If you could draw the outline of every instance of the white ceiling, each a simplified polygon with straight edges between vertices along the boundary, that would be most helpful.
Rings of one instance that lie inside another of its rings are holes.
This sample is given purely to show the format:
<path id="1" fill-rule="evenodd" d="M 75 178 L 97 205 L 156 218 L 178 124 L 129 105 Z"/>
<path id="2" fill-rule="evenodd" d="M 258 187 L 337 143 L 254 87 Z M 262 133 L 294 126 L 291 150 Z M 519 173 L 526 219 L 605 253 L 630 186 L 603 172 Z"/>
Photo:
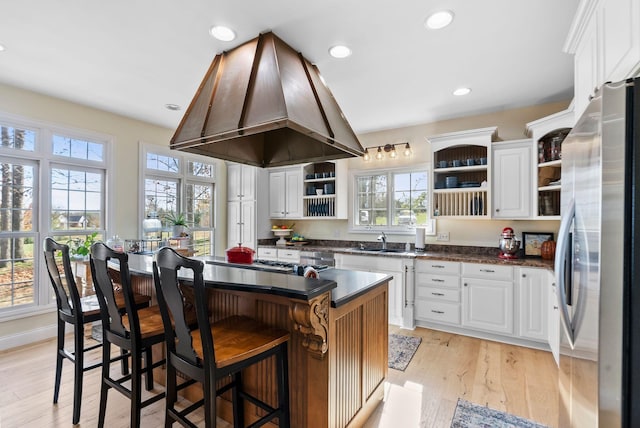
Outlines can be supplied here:
<path id="1" fill-rule="evenodd" d="M 0 43 L 7 49 L 0 53 L 0 82 L 6 83 L 175 129 L 215 54 L 234 47 L 269 29 L 316 64 L 356 133 L 378 130 L 537 104 L 571 99 L 573 88 L 573 60 L 562 49 L 578 0 L 396 0 L 329 0 L 313 1 L 291 0 L 115 0 L 22 0 L 3 2 L 0 12 Z M 422 24 L 431 12 L 446 8 L 456 13 L 452 25 L 440 31 L 428 30 Z M 234 28 L 239 36 L 233 42 L 219 42 L 207 33 L 212 24 L 223 24 Z M 329 57 L 327 49 L 338 42 L 352 47 L 353 56 L 340 60 Z M 459 86 L 472 87 L 472 94 L 455 98 L 451 92 Z M 168 102 L 183 106 L 183 110 L 175 113 L 164 108 Z"/>

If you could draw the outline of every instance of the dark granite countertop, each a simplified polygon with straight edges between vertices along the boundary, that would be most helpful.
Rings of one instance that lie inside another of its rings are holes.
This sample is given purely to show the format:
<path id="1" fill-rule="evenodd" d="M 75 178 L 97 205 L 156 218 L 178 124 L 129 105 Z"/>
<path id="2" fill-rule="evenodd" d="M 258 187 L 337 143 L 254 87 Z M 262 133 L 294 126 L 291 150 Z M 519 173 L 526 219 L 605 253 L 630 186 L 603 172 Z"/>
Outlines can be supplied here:
<path id="1" fill-rule="evenodd" d="M 204 271 L 205 284 L 211 287 L 223 289 L 241 291 L 258 292 L 305 300 L 309 300 L 327 291 L 331 291 L 331 307 L 338 307 L 379 286 L 389 281 L 392 277 L 385 274 L 336 269 L 328 269 L 320 272 L 320 279 L 312 279 L 292 274 L 260 271 L 241 267 L 206 263 Z M 133 274 L 152 275 L 152 255 L 143 255 L 129 254 L 129 269 Z"/>
<path id="2" fill-rule="evenodd" d="M 218 265 L 205 264 L 204 273 L 205 285 L 209 287 L 239 291 L 258 292 L 305 300 L 309 300 L 319 295 L 336 288 L 336 282 L 330 279 L 309 279 L 295 275 L 269 272 Z M 145 255 L 129 254 L 129 268 L 132 274 L 152 275 L 152 255 Z M 189 275 L 183 277 L 188 279 Z"/>
<path id="3" fill-rule="evenodd" d="M 387 274 L 338 269 L 328 269 L 320 272 L 320 278 L 334 281 L 338 284 L 336 288 L 332 290 L 331 306 L 336 308 L 391 280 L 393 277 Z"/>
<path id="4" fill-rule="evenodd" d="M 554 267 L 553 260 L 544 260 L 540 258 L 521 258 L 508 260 L 498 259 L 498 248 L 433 245 L 429 247 L 423 252 L 416 252 L 412 251 L 408 252 L 403 251 L 398 247 L 393 248 L 399 252 L 387 252 L 365 251 L 356 249 L 358 245 L 353 245 L 353 247 L 344 247 L 320 245 L 310 245 L 290 247 L 286 247 L 271 245 L 258 245 L 261 247 L 266 247 L 295 249 L 303 251 L 322 251 L 335 253 L 381 257 L 406 258 L 448 261 L 471 263 L 492 264 L 512 266 L 544 268 L 553 271 Z"/>

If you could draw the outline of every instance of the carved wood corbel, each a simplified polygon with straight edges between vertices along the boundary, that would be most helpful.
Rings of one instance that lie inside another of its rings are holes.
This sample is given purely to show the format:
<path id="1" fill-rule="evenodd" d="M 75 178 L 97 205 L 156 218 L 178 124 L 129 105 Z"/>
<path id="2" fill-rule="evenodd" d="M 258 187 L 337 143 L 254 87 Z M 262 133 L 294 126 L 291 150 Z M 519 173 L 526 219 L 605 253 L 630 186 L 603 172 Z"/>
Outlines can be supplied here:
<path id="1" fill-rule="evenodd" d="M 320 296 L 314 298 L 307 302 L 291 302 L 290 311 L 290 316 L 294 323 L 294 328 L 303 335 L 303 340 L 302 344 L 314 357 L 322 359 L 328 350 L 328 326 L 329 298 L 330 294 L 328 292 Z"/>

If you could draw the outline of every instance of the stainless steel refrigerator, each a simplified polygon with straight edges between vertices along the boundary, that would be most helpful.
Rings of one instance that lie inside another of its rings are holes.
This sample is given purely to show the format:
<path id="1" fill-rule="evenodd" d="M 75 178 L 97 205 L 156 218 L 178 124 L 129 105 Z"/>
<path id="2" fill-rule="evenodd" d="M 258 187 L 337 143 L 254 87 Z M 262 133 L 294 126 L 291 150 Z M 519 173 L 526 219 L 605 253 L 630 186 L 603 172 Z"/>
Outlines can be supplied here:
<path id="1" fill-rule="evenodd" d="M 586 428 L 595 427 L 640 427 L 640 277 L 636 277 L 636 267 L 640 266 L 640 85 L 640 79 L 603 85 L 562 144 L 561 221 L 555 259 L 556 284 L 562 329 L 560 367 L 560 415 L 557 426 Z"/>

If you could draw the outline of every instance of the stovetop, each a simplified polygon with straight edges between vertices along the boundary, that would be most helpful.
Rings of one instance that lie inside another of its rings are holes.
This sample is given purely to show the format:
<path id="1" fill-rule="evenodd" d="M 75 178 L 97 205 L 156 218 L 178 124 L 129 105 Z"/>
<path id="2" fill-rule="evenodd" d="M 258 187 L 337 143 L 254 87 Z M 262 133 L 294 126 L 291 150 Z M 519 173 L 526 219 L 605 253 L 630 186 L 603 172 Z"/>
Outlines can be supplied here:
<path id="1" fill-rule="evenodd" d="M 319 265 L 303 264 L 259 259 L 255 259 L 252 264 L 231 263 L 221 258 L 204 256 L 202 258 L 206 263 L 236 267 L 247 269 L 262 270 L 260 271 L 283 273 L 294 273 L 300 275 L 302 275 L 307 267 L 311 267 L 318 271 L 326 270 L 330 267 L 327 265 Z"/>
<path id="2" fill-rule="evenodd" d="M 253 264 L 254 266 L 263 267 L 270 269 L 275 269 L 287 272 L 298 273 L 296 274 L 302 275 L 302 273 L 307 267 L 311 267 L 317 271 L 321 271 L 329 268 L 329 265 L 321 265 L 303 264 L 287 262 L 267 260 L 260 259 L 256 259 Z"/>

